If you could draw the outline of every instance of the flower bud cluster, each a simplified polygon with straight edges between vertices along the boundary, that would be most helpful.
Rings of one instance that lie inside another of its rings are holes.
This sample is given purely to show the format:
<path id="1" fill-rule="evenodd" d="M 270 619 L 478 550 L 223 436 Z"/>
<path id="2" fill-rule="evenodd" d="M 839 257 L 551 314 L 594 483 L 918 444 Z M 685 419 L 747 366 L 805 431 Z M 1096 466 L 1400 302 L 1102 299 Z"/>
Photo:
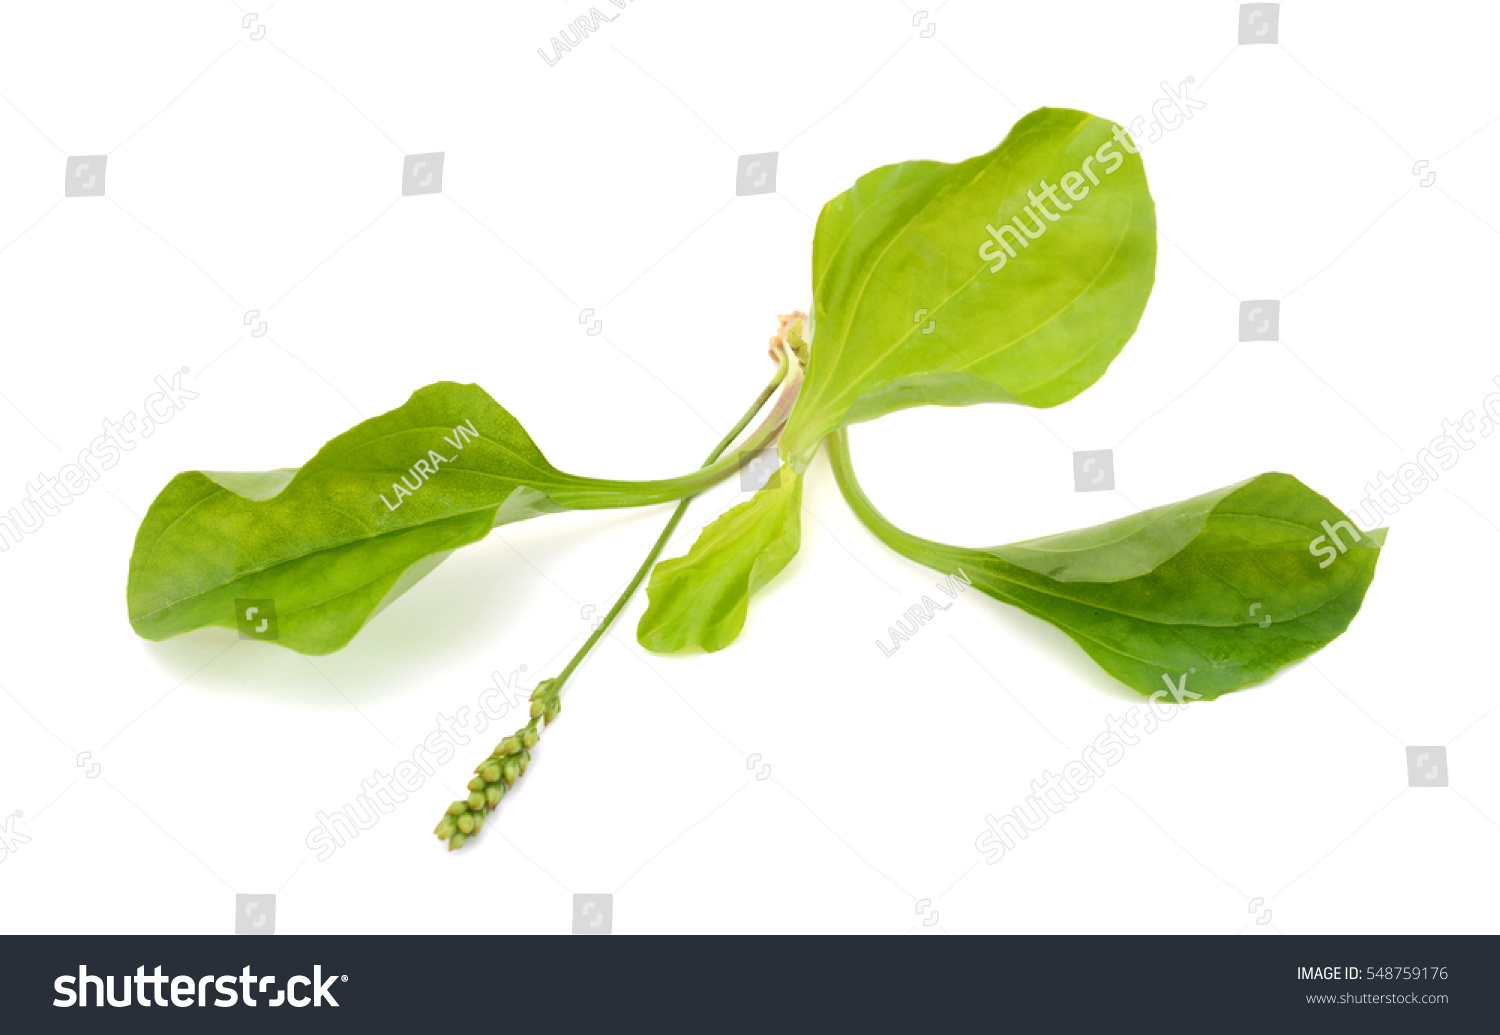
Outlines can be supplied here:
<path id="1" fill-rule="evenodd" d="M 501 740 L 487 758 L 476 767 L 474 776 L 467 784 L 468 796 L 451 803 L 434 830 L 436 837 L 447 842 L 450 851 L 456 850 L 481 831 L 488 813 L 494 810 L 507 792 L 525 772 L 531 761 L 530 749 L 536 746 L 540 738 L 539 725 L 550 724 L 560 712 L 560 685 L 552 678 L 538 684 L 530 699 L 530 722 L 514 734 Z"/>

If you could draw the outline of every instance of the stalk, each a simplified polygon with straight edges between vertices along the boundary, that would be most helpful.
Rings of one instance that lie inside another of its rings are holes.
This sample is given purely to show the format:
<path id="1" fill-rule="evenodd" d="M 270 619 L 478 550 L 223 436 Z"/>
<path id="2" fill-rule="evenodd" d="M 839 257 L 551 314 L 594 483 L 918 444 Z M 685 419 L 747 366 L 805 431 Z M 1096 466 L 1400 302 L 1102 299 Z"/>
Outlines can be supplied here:
<path id="1" fill-rule="evenodd" d="M 693 497 L 682 497 L 640 566 L 600 623 L 557 676 L 539 681 L 530 698 L 529 722 L 511 736 L 504 738 L 477 768 L 468 785 L 469 797 L 452 802 L 433 832 L 448 843 L 449 851 L 456 850 L 481 830 L 487 813 L 495 808 L 508 790 L 524 774 L 531 760 L 530 750 L 539 742 L 541 730 L 560 714 L 560 695 L 566 681 L 600 639 L 639 588 L 682 519 Z M 743 461 L 735 460 L 729 468 L 717 462 L 780 387 L 782 392 L 754 434 L 745 443 L 741 452 L 755 452 L 769 444 L 779 432 L 794 405 L 802 379 L 802 367 L 790 350 L 773 342 L 772 355 L 779 363 L 775 375 L 728 434 L 712 449 L 699 472 L 731 470 Z M 720 472 L 693 491 L 701 491 L 722 476 Z M 569 506 L 585 510 L 588 504 L 570 501 Z"/>
<path id="2" fill-rule="evenodd" d="M 734 455 L 722 456 L 724 452 L 759 410 L 755 407 L 743 416 L 730 438 L 720 443 L 708 460 L 697 471 L 672 478 L 649 481 L 623 482 L 581 479 L 578 488 L 557 490 L 550 493 L 556 503 L 573 510 L 620 508 L 622 490 L 635 493 L 640 498 L 634 505 L 646 505 L 675 500 L 684 502 L 716 484 L 774 441 L 785 424 L 797 399 L 803 376 L 803 368 L 788 348 L 773 348 L 772 356 L 778 360 L 778 372 L 757 400 L 762 407 L 780 385 L 783 390 L 772 407 Z"/>
<path id="3" fill-rule="evenodd" d="M 858 517 L 875 536 L 896 552 L 918 563 L 940 569 L 944 567 L 952 550 L 950 546 L 913 535 L 895 526 L 874 506 L 856 479 L 850 458 L 847 429 L 841 428 L 827 435 L 829 460 L 838 485 L 846 501 Z"/>

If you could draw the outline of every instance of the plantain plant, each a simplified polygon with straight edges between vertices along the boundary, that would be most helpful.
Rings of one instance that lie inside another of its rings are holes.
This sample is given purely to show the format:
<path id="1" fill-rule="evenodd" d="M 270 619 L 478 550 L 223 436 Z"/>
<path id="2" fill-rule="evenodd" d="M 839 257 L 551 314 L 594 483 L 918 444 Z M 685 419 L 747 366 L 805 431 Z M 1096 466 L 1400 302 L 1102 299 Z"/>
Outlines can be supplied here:
<path id="1" fill-rule="evenodd" d="M 812 311 L 784 317 L 770 346 L 776 373 L 698 471 L 657 481 L 629 482 L 570 475 L 554 468 L 516 420 L 478 386 L 438 383 L 330 441 L 304 467 L 257 473 L 186 472 L 173 479 L 150 507 L 137 536 L 127 585 L 130 620 L 140 636 L 159 640 L 205 626 L 240 627 L 261 604 L 275 617 L 275 644 L 316 655 L 343 648 L 367 621 L 450 554 L 502 524 L 565 510 L 631 507 L 678 501 L 668 523 L 622 594 L 567 666 L 532 692 L 529 720 L 476 767 L 468 797 L 451 803 L 434 831 L 453 850 L 466 843 L 526 769 L 543 728 L 559 715 L 563 685 L 650 574 L 637 640 L 651 652 L 720 651 L 741 633 L 753 597 L 799 550 L 802 481 L 818 449 L 825 446 L 840 490 L 862 524 L 895 552 L 943 572 L 962 571 L 980 590 L 1060 628 L 1114 678 L 1148 696 L 1192 678 L 1191 697 L 1208 699 L 1251 685 L 1326 645 L 1348 627 L 1372 578 L 1385 533 L 1351 534 L 1353 548 L 1319 564 L 1311 544 L 1349 521 L 1336 507 L 1289 475 L 1272 473 L 1089 529 L 982 550 L 931 542 L 891 525 L 866 497 L 852 470 L 846 427 L 908 407 L 996 402 L 1051 408 L 1094 384 L 1135 331 L 1154 282 L 1156 215 L 1137 147 L 1120 126 L 1080 111 L 1042 108 L 1021 119 L 996 149 L 963 162 L 910 161 L 873 170 L 823 207 L 813 238 Z M 774 442 L 782 465 L 762 489 L 709 524 L 684 556 L 656 562 L 692 497 Z M 732 447 L 770 402 L 755 430 Z"/>

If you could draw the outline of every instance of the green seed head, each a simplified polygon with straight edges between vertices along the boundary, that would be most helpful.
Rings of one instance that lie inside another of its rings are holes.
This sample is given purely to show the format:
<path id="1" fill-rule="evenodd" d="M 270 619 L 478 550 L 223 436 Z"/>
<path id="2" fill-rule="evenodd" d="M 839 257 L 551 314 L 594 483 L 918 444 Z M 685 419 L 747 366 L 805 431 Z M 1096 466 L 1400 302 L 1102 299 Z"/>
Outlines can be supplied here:
<path id="1" fill-rule="evenodd" d="M 477 811 L 485 807 L 486 803 L 485 797 L 482 792 L 472 792 L 466 802 L 466 810 Z"/>
<path id="2" fill-rule="evenodd" d="M 479 833 L 484 823 L 485 814 L 481 812 L 472 814 L 473 822 L 473 827 L 471 836 Z"/>
<path id="3" fill-rule="evenodd" d="M 554 699 L 548 703 L 544 716 L 546 724 L 550 724 L 557 717 L 560 712 L 560 700 Z"/>
<path id="4" fill-rule="evenodd" d="M 435 828 L 434 833 L 439 839 L 446 840 L 451 837 L 456 828 L 455 821 L 453 817 L 445 815 Z"/>
<path id="5" fill-rule="evenodd" d="M 474 813 L 466 813 L 458 817 L 456 823 L 458 830 L 465 835 L 473 834 L 474 828 Z"/>
<path id="6" fill-rule="evenodd" d="M 470 792 L 483 791 L 487 782 L 482 776 L 476 776 L 468 782 L 467 787 Z"/>
<path id="7" fill-rule="evenodd" d="M 468 803 L 462 799 L 451 803 L 447 810 L 448 815 L 456 817 L 468 810 Z"/>
<path id="8" fill-rule="evenodd" d="M 513 735 L 502 740 L 497 748 L 497 754 L 505 756 L 513 755 L 517 753 L 522 749 L 518 738 Z"/>
<path id="9" fill-rule="evenodd" d="M 486 787 L 485 793 L 487 805 L 491 808 L 496 807 L 504 793 L 503 789 L 504 785 L 497 782 Z"/>
<path id="10" fill-rule="evenodd" d="M 503 777 L 506 783 L 512 785 L 520 778 L 521 772 L 521 768 L 518 762 L 514 761 L 508 761 L 504 767 Z"/>
<path id="11" fill-rule="evenodd" d="M 460 848 L 466 842 L 467 836 L 461 832 L 455 832 L 449 840 L 449 851 L 454 851 Z"/>
<path id="12" fill-rule="evenodd" d="M 545 713 L 546 707 L 546 702 L 542 699 L 533 699 L 530 706 L 529 713 L 531 717 L 535 718 L 540 717 Z"/>
<path id="13" fill-rule="evenodd" d="M 534 728 L 528 728 L 522 736 L 522 743 L 524 747 L 528 749 L 534 747 L 539 743 L 540 735 Z"/>
<path id="14" fill-rule="evenodd" d="M 523 751 L 518 759 L 518 763 L 521 774 L 524 774 L 529 765 L 531 758 L 529 752 Z"/>
<path id="15" fill-rule="evenodd" d="M 491 763 L 484 766 L 480 774 L 487 784 L 493 784 L 499 782 L 501 778 L 501 766 L 497 763 Z"/>

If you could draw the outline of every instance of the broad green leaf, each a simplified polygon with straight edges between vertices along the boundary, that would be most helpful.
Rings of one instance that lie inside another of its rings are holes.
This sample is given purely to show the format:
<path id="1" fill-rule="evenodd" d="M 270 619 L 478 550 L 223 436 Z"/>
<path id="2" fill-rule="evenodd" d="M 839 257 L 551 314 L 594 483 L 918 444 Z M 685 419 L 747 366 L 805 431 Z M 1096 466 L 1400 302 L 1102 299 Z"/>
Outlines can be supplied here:
<path id="1" fill-rule="evenodd" d="M 637 638 L 641 645 L 654 652 L 669 653 L 697 648 L 713 653 L 731 644 L 745 625 L 749 598 L 784 568 L 799 548 L 802 474 L 784 464 L 750 500 L 740 503 L 709 524 L 686 555 L 661 562 L 654 569 L 647 589 L 649 604 L 638 625 Z"/>
<path id="2" fill-rule="evenodd" d="M 209 625 L 235 629 L 244 618 L 236 601 L 251 601 L 260 620 L 275 616 L 263 635 L 302 653 L 323 654 L 344 646 L 370 617 L 425 574 L 453 549 L 480 539 L 494 526 L 556 511 L 645 505 L 677 499 L 702 490 L 735 466 L 732 460 L 684 477 L 656 482 L 619 482 L 575 476 L 553 468 L 516 419 L 478 386 L 441 382 L 416 391 L 402 407 L 366 421 L 330 441 L 302 468 L 250 473 L 191 471 L 177 474 L 154 501 L 139 529 L 131 561 L 127 596 L 131 623 L 140 636 L 156 641 Z"/>
<path id="3" fill-rule="evenodd" d="M 802 457 L 832 429 L 919 404 L 961 405 L 996 401 L 1048 407 L 1070 399 L 1098 379 L 1135 330 L 1153 284 L 1156 252 L 1155 209 L 1133 141 L 1110 122 L 1079 111 L 1043 108 L 1024 117 L 994 151 L 956 164 L 917 160 L 875 169 L 825 206 L 816 227 L 813 262 L 813 340 L 806 384 L 781 440 L 783 457 Z"/>
<path id="4" fill-rule="evenodd" d="M 1260 682 L 1284 666 L 1312 654 L 1342 633 L 1356 614 L 1374 574 L 1386 529 L 1361 534 L 1333 504 L 1287 474 L 1268 473 L 1208 494 L 1092 528 L 994 548 L 974 549 L 929 542 L 895 528 L 876 511 L 855 482 L 842 432 L 830 450 L 842 490 L 860 517 L 883 541 L 911 559 L 945 573 L 963 572 L 976 588 L 1060 628 L 1110 674 L 1144 695 L 1179 688 L 1207 699 Z"/>

